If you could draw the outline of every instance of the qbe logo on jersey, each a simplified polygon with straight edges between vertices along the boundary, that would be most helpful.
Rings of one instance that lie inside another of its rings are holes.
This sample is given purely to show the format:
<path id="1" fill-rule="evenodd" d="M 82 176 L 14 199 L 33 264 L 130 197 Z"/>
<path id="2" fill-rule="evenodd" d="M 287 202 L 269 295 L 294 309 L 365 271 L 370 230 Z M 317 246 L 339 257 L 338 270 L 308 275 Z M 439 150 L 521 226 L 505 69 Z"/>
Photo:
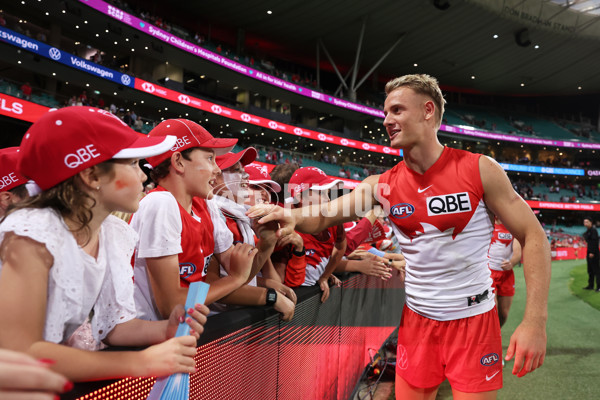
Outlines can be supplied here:
<path id="1" fill-rule="evenodd" d="M 513 238 L 512 234 L 503 232 L 499 232 L 498 234 L 498 238 L 501 240 L 512 240 Z"/>
<path id="2" fill-rule="evenodd" d="M 468 192 L 463 192 L 461 193 L 457 193 L 434 196 L 426 198 L 428 216 L 435 216 L 467 212 L 472 210 Z"/>

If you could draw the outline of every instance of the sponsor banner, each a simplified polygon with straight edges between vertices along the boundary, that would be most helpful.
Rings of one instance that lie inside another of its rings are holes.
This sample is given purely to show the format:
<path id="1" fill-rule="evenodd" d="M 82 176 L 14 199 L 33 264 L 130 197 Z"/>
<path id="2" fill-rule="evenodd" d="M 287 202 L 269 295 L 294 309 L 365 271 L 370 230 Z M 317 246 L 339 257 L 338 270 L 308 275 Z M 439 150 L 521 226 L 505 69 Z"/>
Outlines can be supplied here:
<path id="1" fill-rule="evenodd" d="M 562 260 L 581 259 L 585 259 L 587 254 L 586 248 L 558 247 L 551 250 L 551 254 L 552 260 Z"/>
<path id="2" fill-rule="evenodd" d="M 583 211 L 589 211 L 593 212 L 597 211 L 600 212 L 600 204 L 572 203 L 549 202 L 539 201 L 534 201 L 526 200 L 527 204 L 533 209 L 535 208 L 548 209 L 568 210 Z"/>
<path id="3" fill-rule="evenodd" d="M 44 57 L 61 63 L 70 67 L 75 68 L 95 76 L 103 78 L 125 86 L 133 87 L 134 78 L 130 76 L 102 66 L 60 50 L 45 43 L 37 41 L 26 36 L 17 33 L 4 27 L 0 27 L 0 40 L 4 42 Z"/>
<path id="4" fill-rule="evenodd" d="M 194 55 L 239 73 L 285 90 L 337 106 L 373 116 L 383 118 L 384 116 L 381 110 L 354 103 L 315 91 L 278 78 L 234 61 L 184 40 L 119 9 L 101 0 L 78 0 L 81 2 L 114 19 L 115 19 L 168 44 Z"/>
<path id="5" fill-rule="evenodd" d="M 600 170 L 587 170 L 586 173 L 587 176 L 594 177 L 600 177 Z"/>
<path id="6" fill-rule="evenodd" d="M 588 143 L 580 142 L 560 141 L 536 138 L 494 133 L 472 129 L 441 124 L 440 130 L 442 131 L 464 135 L 501 141 L 507 141 L 525 144 L 572 148 L 585 149 L 600 149 L 600 143 Z"/>
<path id="7" fill-rule="evenodd" d="M 0 115 L 8 116 L 13 118 L 30 122 L 34 122 L 45 113 L 49 110 L 49 108 L 38 104 L 27 101 L 1 93 L 0 94 Z"/>
<path id="8" fill-rule="evenodd" d="M 515 164 L 499 163 L 505 171 L 509 171 L 528 172 L 532 173 L 547 174 L 554 174 L 567 175 L 584 176 L 585 174 L 583 169 L 567 168 L 559 168 L 540 166 L 521 165 Z"/>
<path id="9" fill-rule="evenodd" d="M 384 146 L 339 137 L 293 126 L 243 112 L 190 96 L 175 91 L 135 77 L 135 88 L 150 94 L 169 100 L 208 112 L 251 124 L 285 133 L 310 139 L 317 140 L 331 144 L 354 148 L 391 155 L 402 155 L 401 151 Z"/>

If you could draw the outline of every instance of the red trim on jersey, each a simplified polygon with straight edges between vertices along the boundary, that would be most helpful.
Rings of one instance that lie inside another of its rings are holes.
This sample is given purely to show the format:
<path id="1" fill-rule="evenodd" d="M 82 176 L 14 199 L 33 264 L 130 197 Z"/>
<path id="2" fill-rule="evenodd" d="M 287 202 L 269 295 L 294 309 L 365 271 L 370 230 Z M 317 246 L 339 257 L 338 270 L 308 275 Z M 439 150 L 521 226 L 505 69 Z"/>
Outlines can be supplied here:
<path id="1" fill-rule="evenodd" d="M 412 170 L 402 161 L 390 170 L 381 175 L 379 179 L 378 197 L 382 202 L 386 211 L 390 211 L 390 219 L 404 234 L 412 239 L 419 235 L 424 233 L 422 222 L 435 226 L 441 233 L 453 228 L 452 239 L 462 232 L 475 212 L 480 200 L 483 196 L 483 190 L 479 170 L 479 159 L 482 155 L 445 147 L 440 157 L 423 175 Z M 388 184 L 387 189 L 382 184 Z"/>
<path id="2" fill-rule="evenodd" d="M 200 217 L 200 222 L 191 215 L 178 203 L 180 213 L 182 221 L 181 243 L 182 253 L 178 253 L 178 260 L 180 272 L 180 283 L 182 287 L 189 287 L 190 282 L 205 281 L 206 271 L 214 250 L 215 245 L 214 240 L 214 228 L 206 200 L 196 197 L 192 198 L 192 211 L 196 217 Z M 160 186 L 159 186 L 152 191 L 168 191 Z"/>

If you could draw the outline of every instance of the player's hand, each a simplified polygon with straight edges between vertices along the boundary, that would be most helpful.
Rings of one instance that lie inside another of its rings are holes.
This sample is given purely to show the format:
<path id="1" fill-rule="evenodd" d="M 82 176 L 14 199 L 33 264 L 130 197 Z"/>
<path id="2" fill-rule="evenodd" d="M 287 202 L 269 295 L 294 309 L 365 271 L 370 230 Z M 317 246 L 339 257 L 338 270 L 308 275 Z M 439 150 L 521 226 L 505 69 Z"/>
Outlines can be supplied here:
<path id="1" fill-rule="evenodd" d="M 504 271 L 508 271 L 512 269 L 513 269 L 513 265 L 510 262 L 510 260 L 503 260 L 500 266 Z"/>
<path id="2" fill-rule="evenodd" d="M 293 233 L 297 222 L 290 209 L 277 206 L 270 204 L 258 204 L 251 207 L 246 213 L 248 217 L 253 219 L 258 218 L 258 224 L 265 224 L 269 222 L 278 222 L 280 227 L 276 233 L 278 238 L 284 237 Z"/>
<path id="3" fill-rule="evenodd" d="M 589 259 L 594 258 L 594 253 L 589 253 L 589 258 L 591 258 Z"/>
<path id="4" fill-rule="evenodd" d="M 545 321 L 531 321 L 523 320 L 511 337 L 505 360 L 508 361 L 515 357 L 512 373 L 518 377 L 522 377 L 538 368 L 542 366 L 545 358 L 547 337 L 546 339 L 546 325 Z"/>

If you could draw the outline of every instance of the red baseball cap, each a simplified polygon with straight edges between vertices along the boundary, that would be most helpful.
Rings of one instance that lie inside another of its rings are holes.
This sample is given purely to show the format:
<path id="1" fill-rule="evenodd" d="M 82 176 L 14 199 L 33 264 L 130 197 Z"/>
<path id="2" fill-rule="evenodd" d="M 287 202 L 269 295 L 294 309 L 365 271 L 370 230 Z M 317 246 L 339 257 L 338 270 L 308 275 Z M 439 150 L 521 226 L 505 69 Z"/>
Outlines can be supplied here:
<path id="1" fill-rule="evenodd" d="M 262 166 L 258 164 L 253 163 L 245 166 L 245 170 L 249 175 L 249 184 L 254 185 L 269 184 L 275 192 L 280 192 L 281 186 L 276 182 L 272 180 L 267 170 L 266 166 Z"/>
<path id="2" fill-rule="evenodd" d="M 19 147 L 8 147 L 0 150 L 0 192 L 4 192 L 26 183 L 27 183 L 27 179 L 17 172 L 17 163 L 19 156 Z"/>
<path id="3" fill-rule="evenodd" d="M 215 138 L 204 128 L 195 122 L 185 119 L 170 119 L 162 122 L 153 129 L 149 134 L 150 137 L 163 137 L 169 135 L 177 136 L 176 144 L 168 151 L 154 157 L 147 157 L 146 159 L 151 166 L 155 167 L 171 156 L 176 151 L 180 152 L 187 149 L 196 147 L 213 149 L 217 156 L 224 154 L 230 151 L 237 142 L 237 139 L 221 139 Z"/>
<path id="4" fill-rule="evenodd" d="M 23 176 L 36 182 L 42 190 L 46 190 L 90 167 L 111 159 L 143 158 L 156 155 L 168 150 L 176 141 L 176 137 L 149 137 L 136 132 L 117 117 L 107 111 L 87 106 L 76 106 L 59 109 L 51 109 L 35 122 L 29 129 L 21 142 L 17 169 Z"/>
<path id="5" fill-rule="evenodd" d="M 229 152 L 225 154 L 216 157 L 216 163 L 221 170 L 227 169 L 231 167 L 239 161 L 243 167 L 253 162 L 256 158 L 258 154 L 256 148 L 250 147 L 237 153 Z"/>
<path id="6" fill-rule="evenodd" d="M 290 179 L 289 188 L 291 196 L 293 197 L 307 189 L 318 190 L 328 190 L 335 186 L 343 186 L 343 181 L 339 179 L 334 179 L 326 175 L 325 172 L 318 168 L 314 167 L 304 167 L 295 171 L 295 172 Z"/>

